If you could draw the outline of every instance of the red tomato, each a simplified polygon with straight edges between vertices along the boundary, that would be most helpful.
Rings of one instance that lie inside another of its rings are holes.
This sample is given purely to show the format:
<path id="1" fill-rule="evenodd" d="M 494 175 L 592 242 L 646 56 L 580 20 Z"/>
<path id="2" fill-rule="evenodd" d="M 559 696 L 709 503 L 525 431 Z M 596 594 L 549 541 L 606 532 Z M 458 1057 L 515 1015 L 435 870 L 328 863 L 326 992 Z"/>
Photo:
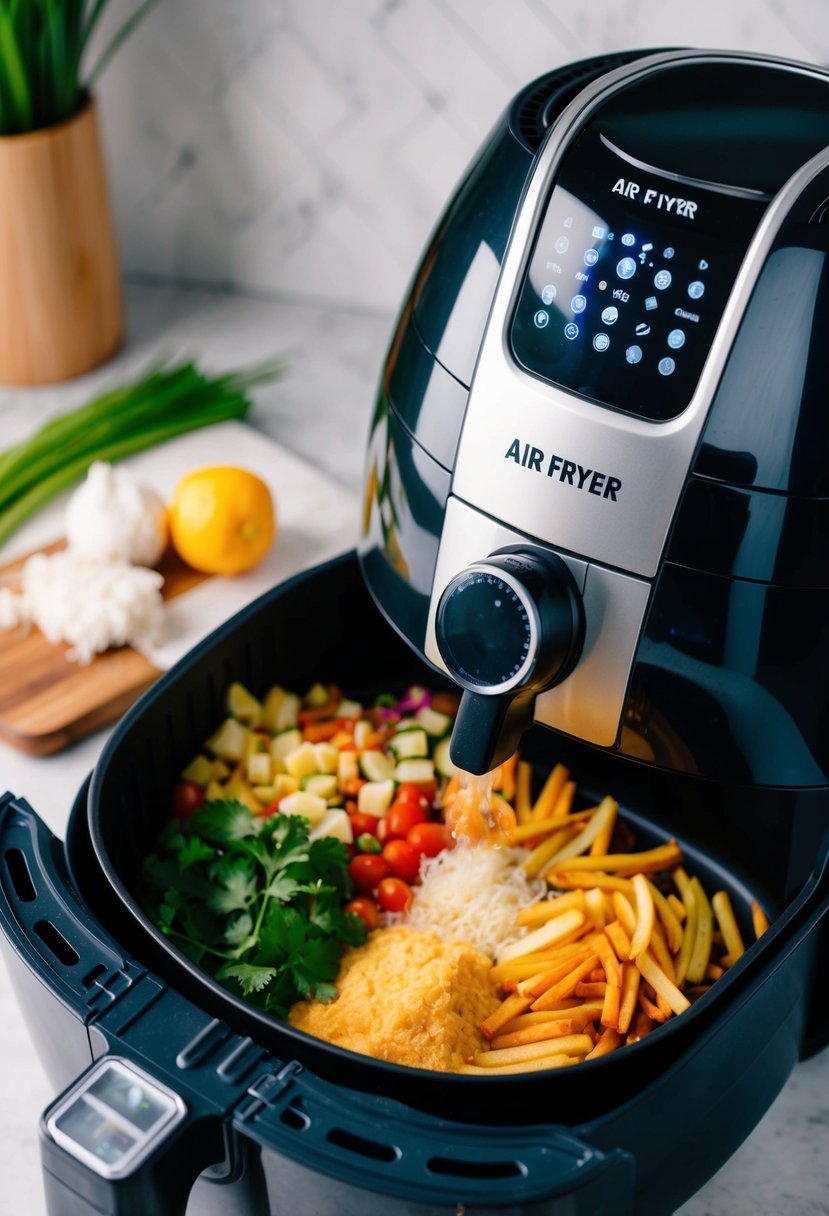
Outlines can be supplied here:
<path id="1" fill-rule="evenodd" d="M 345 911 L 359 916 L 364 922 L 369 932 L 375 929 L 379 926 L 379 912 L 377 906 L 372 899 L 361 895 L 345 905 Z"/>
<path id="2" fill-rule="evenodd" d="M 381 881 L 377 890 L 377 899 L 380 906 L 386 912 L 402 912 L 408 909 L 412 899 L 413 894 L 410 886 L 400 878 L 394 877 L 388 877 Z"/>
<path id="3" fill-rule="evenodd" d="M 412 782 L 402 782 L 395 793 L 395 802 L 412 803 L 427 811 L 432 807 L 438 783 L 434 780 L 422 783 Z"/>
<path id="4" fill-rule="evenodd" d="M 436 856 L 445 849 L 453 847 L 454 841 L 448 829 L 443 824 L 434 822 L 414 824 L 406 837 L 407 843 L 419 852 L 429 857 Z"/>
<path id="5" fill-rule="evenodd" d="M 366 833 L 370 833 L 376 837 L 378 834 L 378 818 L 369 814 L 356 811 L 349 815 L 353 833 L 355 838 Z"/>
<path id="6" fill-rule="evenodd" d="M 388 864 L 392 875 L 409 883 L 413 882 L 418 878 L 421 853 L 405 840 L 401 839 L 392 839 L 383 847 L 382 856 Z"/>
<path id="7" fill-rule="evenodd" d="M 171 807 L 174 814 L 184 822 L 205 803 L 205 793 L 203 788 L 195 782 L 187 780 L 183 780 L 174 787 L 171 794 Z"/>
<path id="8" fill-rule="evenodd" d="M 350 876 L 357 890 L 364 894 L 371 894 L 377 887 L 380 882 L 388 876 L 390 872 L 389 865 L 380 854 L 365 853 L 354 856 L 349 863 L 348 867 Z"/>
<path id="9" fill-rule="evenodd" d="M 394 838 L 405 839 L 412 827 L 416 824 L 425 822 L 428 817 L 426 809 L 413 802 L 401 802 L 396 800 L 390 806 L 385 819 L 386 827 L 386 839 L 390 840 Z"/>

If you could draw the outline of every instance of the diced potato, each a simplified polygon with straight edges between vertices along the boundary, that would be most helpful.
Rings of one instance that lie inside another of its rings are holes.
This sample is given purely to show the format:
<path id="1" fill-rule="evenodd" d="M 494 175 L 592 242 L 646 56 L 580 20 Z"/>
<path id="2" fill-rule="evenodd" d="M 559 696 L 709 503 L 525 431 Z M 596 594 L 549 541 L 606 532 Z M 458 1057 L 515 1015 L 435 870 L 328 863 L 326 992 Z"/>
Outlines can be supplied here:
<path id="1" fill-rule="evenodd" d="M 222 797 L 239 801 L 245 805 L 254 813 L 258 813 L 261 809 L 261 805 L 255 797 L 252 788 L 249 783 L 240 777 L 232 777 L 223 788 Z"/>
<path id="2" fill-rule="evenodd" d="M 181 773 L 182 779 L 194 782 L 202 786 L 206 786 L 213 776 L 212 765 L 211 761 L 206 757 L 202 755 L 197 755 L 185 768 Z"/>
<path id="3" fill-rule="evenodd" d="M 364 748 L 369 737 L 373 733 L 374 729 L 370 721 L 365 719 L 355 722 L 354 733 L 354 743 L 357 748 Z"/>
<path id="4" fill-rule="evenodd" d="M 264 705 L 256 698 L 239 682 L 234 682 L 229 687 L 226 700 L 227 713 L 239 721 L 251 726 L 262 724 L 264 713 Z"/>
<path id="5" fill-rule="evenodd" d="M 249 732 L 248 728 L 234 718 L 228 718 L 222 724 L 206 742 L 204 747 L 218 757 L 237 762 L 244 758 Z"/>
<path id="6" fill-rule="evenodd" d="M 369 814 L 381 819 L 385 815 L 391 803 L 394 792 L 394 780 L 389 780 L 377 782 L 367 781 L 360 789 L 358 795 L 358 812 Z"/>
<path id="7" fill-rule="evenodd" d="M 316 774 L 303 779 L 302 788 L 308 792 L 328 800 L 335 796 L 338 791 L 338 784 L 336 776 L 327 774 Z"/>
<path id="8" fill-rule="evenodd" d="M 274 789 L 273 785 L 254 785 L 252 787 L 254 795 L 258 802 L 262 804 L 262 807 L 266 807 L 276 800 Z"/>
<path id="9" fill-rule="evenodd" d="M 439 712 L 427 706 L 423 706 L 416 712 L 415 719 L 422 728 L 430 735 L 440 738 L 448 732 L 451 724 L 451 718 L 447 715 Z"/>
<path id="10" fill-rule="evenodd" d="M 225 788 L 219 781 L 211 778 L 205 790 L 205 798 L 207 802 L 220 800 L 226 797 Z"/>
<path id="11" fill-rule="evenodd" d="M 272 778 L 272 760 L 269 752 L 249 754 L 246 763 L 246 770 L 248 781 L 254 785 L 270 785 Z"/>
<path id="12" fill-rule="evenodd" d="M 353 833 L 350 818 L 344 810 L 328 810 L 320 822 L 312 828 L 309 834 L 309 842 L 330 835 L 345 844 L 351 844 L 353 840 Z"/>
<path id="13" fill-rule="evenodd" d="M 276 723 L 287 693 L 281 686 L 275 685 L 268 691 L 263 704 L 262 724 L 273 733 L 278 729 Z"/>
<path id="14" fill-rule="evenodd" d="M 231 771 L 230 766 L 224 760 L 216 758 L 211 763 L 211 778 L 223 783 L 230 775 Z"/>
<path id="15" fill-rule="evenodd" d="M 330 690 L 320 682 L 316 682 L 308 691 L 305 696 L 304 701 L 305 706 L 309 708 L 320 708 L 328 704 L 330 697 Z"/>
<path id="16" fill-rule="evenodd" d="M 300 791 L 286 796 L 280 801 L 279 812 L 288 815 L 300 815 L 306 818 L 313 824 L 319 823 L 328 811 L 327 803 L 324 799 L 305 791 Z"/>
<path id="17" fill-rule="evenodd" d="M 252 755 L 259 753 L 267 753 L 269 750 L 269 742 L 262 734 L 252 729 L 249 733 L 245 748 L 245 759 Z"/>
<path id="18" fill-rule="evenodd" d="M 285 766 L 288 773 L 300 779 L 318 772 L 316 756 L 313 745 L 305 741 L 295 750 L 284 757 Z"/>
<path id="19" fill-rule="evenodd" d="M 427 736 L 425 730 L 419 729 L 407 729 L 394 735 L 390 741 L 389 745 L 399 760 L 428 757 L 429 752 Z"/>
<path id="20" fill-rule="evenodd" d="M 313 745 L 319 773 L 327 774 L 333 774 L 337 772 L 338 764 L 340 753 L 338 748 L 327 742 L 322 742 Z"/>
<path id="21" fill-rule="evenodd" d="M 359 717 L 362 712 L 362 705 L 355 701 L 343 698 L 338 705 L 335 716 L 341 718 L 355 719 Z"/>
<path id="22" fill-rule="evenodd" d="M 340 784 L 357 779 L 360 776 L 358 758 L 355 752 L 341 752 L 338 757 L 337 774 L 338 780 Z"/>
<path id="23" fill-rule="evenodd" d="M 270 750 L 273 760 L 284 766 L 285 757 L 300 747 L 303 742 L 301 732 L 296 729 L 290 729 L 277 734 L 271 741 Z"/>
<path id="24" fill-rule="evenodd" d="M 271 729 L 275 731 L 282 731 L 296 727 L 301 704 L 299 697 L 286 692 L 275 715 Z"/>
<path id="25" fill-rule="evenodd" d="M 296 778 L 287 774 L 278 774 L 274 776 L 273 785 L 273 800 L 279 799 L 287 795 L 297 792 L 299 789 L 299 780 Z"/>

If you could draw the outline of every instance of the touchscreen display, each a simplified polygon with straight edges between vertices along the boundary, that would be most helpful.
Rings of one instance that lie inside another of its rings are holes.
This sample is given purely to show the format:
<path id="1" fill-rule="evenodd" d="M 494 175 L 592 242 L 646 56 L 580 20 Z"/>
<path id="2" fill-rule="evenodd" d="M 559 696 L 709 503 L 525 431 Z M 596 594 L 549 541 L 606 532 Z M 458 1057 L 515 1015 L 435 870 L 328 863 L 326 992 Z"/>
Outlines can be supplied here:
<path id="1" fill-rule="evenodd" d="M 514 314 L 511 337 L 514 356 L 529 372 L 599 402 L 653 421 L 670 419 L 684 410 L 693 394 L 741 261 L 767 201 L 761 193 L 681 180 L 635 162 L 594 129 L 583 134 L 568 155 L 549 201 Z"/>

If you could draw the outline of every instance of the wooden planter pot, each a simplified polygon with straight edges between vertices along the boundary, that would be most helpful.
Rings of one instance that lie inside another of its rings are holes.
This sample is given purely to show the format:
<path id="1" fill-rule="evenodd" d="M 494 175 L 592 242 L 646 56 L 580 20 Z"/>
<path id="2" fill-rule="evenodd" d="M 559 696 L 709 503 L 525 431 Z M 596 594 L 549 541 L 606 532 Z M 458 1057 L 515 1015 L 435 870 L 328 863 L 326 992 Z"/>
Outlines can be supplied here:
<path id="1" fill-rule="evenodd" d="M 20 385 L 41 384 L 77 376 L 105 360 L 118 348 L 122 334 L 121 280 L 116 238 L 112 221 L 95 102 L 90 100 L 71 120 L 33 133 L 0 137 L 0 383 Z"/>

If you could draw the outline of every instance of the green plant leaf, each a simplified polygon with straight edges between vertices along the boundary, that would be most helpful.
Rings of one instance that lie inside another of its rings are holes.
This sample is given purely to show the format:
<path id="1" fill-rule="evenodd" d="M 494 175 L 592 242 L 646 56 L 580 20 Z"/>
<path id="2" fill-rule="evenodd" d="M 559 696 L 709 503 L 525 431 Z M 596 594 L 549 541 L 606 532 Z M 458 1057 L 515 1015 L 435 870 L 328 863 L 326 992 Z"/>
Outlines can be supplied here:
<path id="1" fill-rule="evenodd" d="M 237 801 L 210 801 L 194 813 L 188 821 L 189 830 L 203 839 L 220 844 L 256 835 L 257 829 L 252 813 L 245 805 Z"/>
<path id="2" fill-rule="evenodd" d="M 91 91 L 99 78 L 121 46 L 127 40 L 151 9 L 157 4 L 160 0 L 144 0 L 137 9 L 123 24 L 113 37 L 98 59 L 86 78 L 86 87 Z"/>
<path id="3" fill-rule="evenodd" d="M 233 964 L 222 967 L 217 973 L 217 978 L 224 980 L 231 979 L 237 980 L 242 988 L 243 995 L 248 996 L 253 993 L 260 992 L 268 985 L 275 976 L 277 971 L 273 968 L 245 964 Z"/>

